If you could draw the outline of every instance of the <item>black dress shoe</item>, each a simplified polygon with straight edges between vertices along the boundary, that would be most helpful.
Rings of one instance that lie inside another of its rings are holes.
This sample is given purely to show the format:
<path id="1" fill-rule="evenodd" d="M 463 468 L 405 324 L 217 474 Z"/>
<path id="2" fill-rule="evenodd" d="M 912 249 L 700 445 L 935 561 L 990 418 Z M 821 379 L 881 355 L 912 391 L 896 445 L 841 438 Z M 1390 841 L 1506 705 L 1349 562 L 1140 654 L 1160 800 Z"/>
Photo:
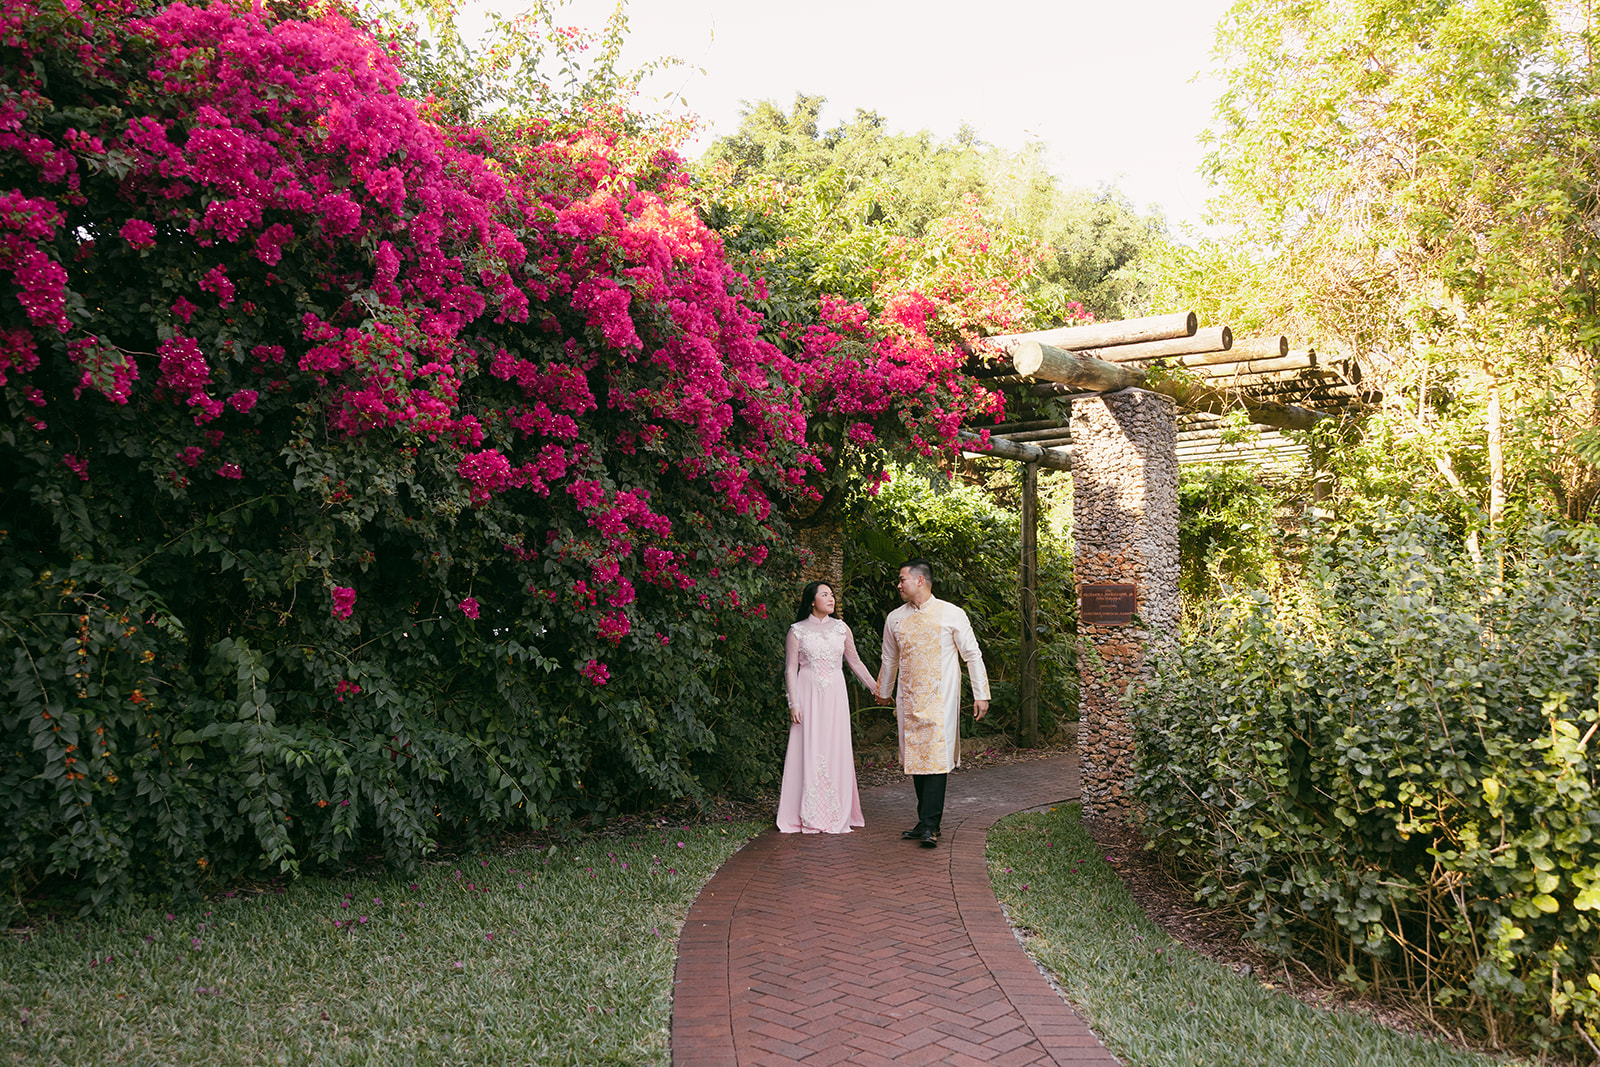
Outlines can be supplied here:
<path id="1" fill-rule="evenodd" d="M 922 847 L 927 848 L 933 848 L 937 847 L 939 835 L 936 831 L 929 829 L 924 829 L 919 837 Z"/>
<path id="2" fill-rule="evenodd" d="M 901 836 L 903 840 L 920 840 L 924 832 L 924 827 L 921 824 L 909 830 L 903 831 Z"/>

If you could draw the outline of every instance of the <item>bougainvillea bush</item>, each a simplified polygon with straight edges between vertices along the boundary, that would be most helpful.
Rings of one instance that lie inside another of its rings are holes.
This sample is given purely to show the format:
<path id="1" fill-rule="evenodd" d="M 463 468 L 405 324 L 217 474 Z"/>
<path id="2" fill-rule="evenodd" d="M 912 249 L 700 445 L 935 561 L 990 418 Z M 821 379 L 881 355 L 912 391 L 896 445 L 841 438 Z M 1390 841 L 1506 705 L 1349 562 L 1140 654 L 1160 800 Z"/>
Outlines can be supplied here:
<path id="1" fill-rule="evenodd" d="M 820 316 L 850 336 L 823 327 L 795 351 L 761 339 L 760 284 L 732 269 L 688 200 L 682 164 L 666 143 L 619 111 L 477 129 L 444 123 L 444 109 L 406 96 L 396 59 L 350 18 L 270 6 L 55 2 L 9 4 L 0 25 L 0 470 L 0 629 L 5 677 L 0 864 L 18 888 L 70 876 L 91 908 L 130 890 L 196 883 L 263 864 L 291 871 L 377 849 L 404 863 L 450 831 L 533 825 L 761 780 L 782 737 L 780 622 L 766 619 L 768 585 L 789 560 L 784 511 L 816 497 L 822 462 L 805 443 L 807 419 L 865 413 L 907 440 L 948 444 L 960 409 L 994 406 L 931 341 L 914 297 L 869 322 L 844 301 Z"/>

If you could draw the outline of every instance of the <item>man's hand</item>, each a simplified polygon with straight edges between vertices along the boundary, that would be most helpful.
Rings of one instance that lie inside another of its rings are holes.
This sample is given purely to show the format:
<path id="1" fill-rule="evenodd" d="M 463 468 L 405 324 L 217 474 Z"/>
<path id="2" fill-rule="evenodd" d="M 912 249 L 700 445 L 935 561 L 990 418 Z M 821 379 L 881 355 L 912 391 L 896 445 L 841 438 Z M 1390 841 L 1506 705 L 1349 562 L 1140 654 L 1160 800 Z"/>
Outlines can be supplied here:
<path id="1" fill-rule="evenodd" d="M 985 715 L 989 706 L 989 700 L 974 700 L 974 720 L 981 720 Z"/>

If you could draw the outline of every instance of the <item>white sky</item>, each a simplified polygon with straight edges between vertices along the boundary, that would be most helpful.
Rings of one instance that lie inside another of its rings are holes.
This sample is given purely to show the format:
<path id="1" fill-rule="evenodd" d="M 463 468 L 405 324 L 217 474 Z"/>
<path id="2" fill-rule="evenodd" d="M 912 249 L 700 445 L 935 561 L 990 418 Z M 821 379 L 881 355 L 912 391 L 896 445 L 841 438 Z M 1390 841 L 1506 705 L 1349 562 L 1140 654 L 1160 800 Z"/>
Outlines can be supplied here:
<path id="1" fill-rule="evenodd" d="M 1197 171 L 1203 152 L 1196 139 L 1207 124 L 1216 86 L 1195 76 L 1209 67 L 1215 27 L 1232 0 L 828 0 L 778 4 L 765 0 L 631 0 L 625 68 L 656 56 L 675 55 L 689 64 L 645 85 L 647 97 L 683 96 L 707 126 L 687 152 L 692 156 L 738 125 L 741 101 L 772 100 L 787 111 L 798 91 L 827 97 L 824 129 L 852 117 L 857 107 L 877 111 L 897 133 L 923 130 L 950 137 L 966 121 L 989 143 L 1014 148 L 1033 138 L 1047 145 L 1052 170 L 1068 186 L 1116 185 L 1141 209 L 1159 205 L 1181 237 L 1183 222 L 1198 224 L 1208 190 Z M 598 29 L 613 10 L 613 0 L 569 0 L 557 21 Z M 516 5 L 506 0 L 478 0 L 510 15 Z"/>

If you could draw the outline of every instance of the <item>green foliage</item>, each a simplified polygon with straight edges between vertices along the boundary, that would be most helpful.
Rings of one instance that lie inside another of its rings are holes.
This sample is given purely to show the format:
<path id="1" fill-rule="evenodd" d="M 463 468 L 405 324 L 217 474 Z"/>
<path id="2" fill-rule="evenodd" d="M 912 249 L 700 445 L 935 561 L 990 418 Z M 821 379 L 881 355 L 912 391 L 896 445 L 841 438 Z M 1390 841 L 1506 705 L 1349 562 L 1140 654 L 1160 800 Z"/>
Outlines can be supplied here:
<path id="1" fill-rule="evenodd" d="M 1592 265 L 1600 262 L 1596 207 L 1595 115 L 1600 104 L 1600 70 L 1593 58 L 1593 5 L 1544 0 L 1414 2 L 1410 0 L 1240 0 L 1219 26 L 1216 66 L 1225 89 L 1216 103 L 1208 167 L 1218 190 L 1211 207 L 1220 238 L 1175 251 L 1158 272 L 1183 303 L 1243 331 L 1287 332 L 1327 354 L 1357 357 L 1382 395 L 1385 420 L 1370 451 L 1370 471 L 1439 501 L 1467 535 L 1514 520 L 1517 507 L 1553 510 L 1573 521 L 1588 517 L 1600 492 L 1600 475 L 1584 445 L 1597 432 L 1600 313 Z M 1393 458 L 1382 462 L 1381 440 L 1404 442 Z"/>
<path id="2" fill-rule="evenodd" d="M 1137 792 L 1158 845 L 1198 876 L 1200 898 L 1238 909 L 1253 925 L 1252 935 L 1279 952 L 1319 958 L 1357 988 L 1408 994 L 1491 1041 L 1575 1053 L 1600 1036 L 1600 802 L 1593 750 L 1600 647 L 1600 539 L 1593 530 L 1535 526 L 1496 553 L 1505 573 L 1461 559 L 1456 535 L 1430 519 L 1415 517 L 1340 529 L 1312 555 L 1300 603 L 1281 611 L 1262 594 L 1240 594 L 1218 605 L 1151 686 L 1138 728 Z"/>
<path id="3" fill-rule="evenodd" d="M 1277 524 L 1277 511 L 1291 500 L 1304 499 L 1304 486 L 1291 482 L 1275 481 L 1249 464 L 1212 464 L 1182 466 L 1179 484 L 1179 511 L 1180 587 L 1186 610 L 1204 612 L 1201 606 L 1234 587 L 1274 589 L 1283 584 L 1293 549 L 1291 535 Z"/>
<path id="4" fill-rule="evenodd" d="M 963 718 L 963 729 L 1000 730 L 1015 737 L 1018 724 L 1020 629 L 1018 577 L 1021 528 L 1018 508 L 1002 506 L 983 488 L 947 480 L 941 471 L 928 476 L 912 468 L 900 468 L 877 495 L 859 494 L 850 499 L 846 517 L 846 597 L 852 617 L 880 625 L 883 618 L 901 603 L 894 587 L 899 565 L 907 559 L 924 556 L 934 565 L 934 594 L 965 609 L 974 627 L 991 683 L 992 709 L 980 724 Z M 1078 690 L 1074 640 L 1076 615 L 1070 544 L 1049 522 L 1041 521 L 1038 542 L 1038 610 L 1039 730 L 1047 738 L 1060 722 L 1077 720 Z M 1002 477 L 1019 478 L 1019 467 L 1007 463 Z"/>

